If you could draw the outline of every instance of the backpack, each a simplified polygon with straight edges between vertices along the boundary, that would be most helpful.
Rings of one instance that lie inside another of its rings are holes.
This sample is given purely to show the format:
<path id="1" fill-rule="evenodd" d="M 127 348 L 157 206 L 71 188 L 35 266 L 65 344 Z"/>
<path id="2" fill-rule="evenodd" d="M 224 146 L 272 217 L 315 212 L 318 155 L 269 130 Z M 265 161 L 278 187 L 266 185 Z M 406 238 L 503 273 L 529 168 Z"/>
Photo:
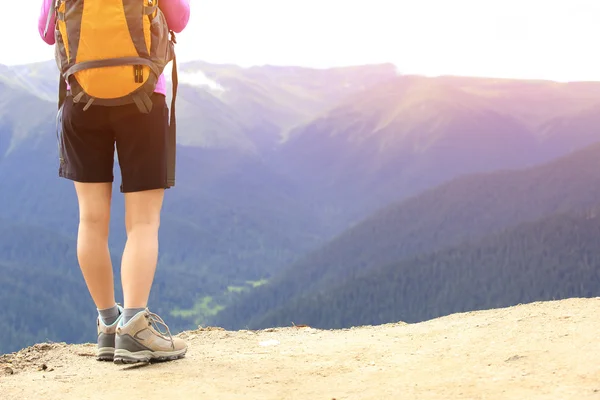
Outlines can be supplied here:
<path id="1" fill-rule="evenodd" d="M 176 141 L 175 134 L 175 103 L 177 91 L 177 68 L 174 47 L 176 40 L 174 32 L 169 29 L 165 18 L 159 7 L 158 0 L 52 0 L 46 24 L 46 35 L 52 15 L 56 15 L 55 38 L 55 60 L 60 73 L 59 99 L 58 106 L 60 110 L 67 94 L 67 81 L 74 103 L 84 102 L 84 112 L 92 105 L 117 106 L 134 103 L 140 112 L 147 113 L 153 108 L 151 98 L 159 77 L 168 63 L 173 60 L 172 75 L 173 90 L 169 131 L 167 169 L 168 187 L 174 186 Z"/>

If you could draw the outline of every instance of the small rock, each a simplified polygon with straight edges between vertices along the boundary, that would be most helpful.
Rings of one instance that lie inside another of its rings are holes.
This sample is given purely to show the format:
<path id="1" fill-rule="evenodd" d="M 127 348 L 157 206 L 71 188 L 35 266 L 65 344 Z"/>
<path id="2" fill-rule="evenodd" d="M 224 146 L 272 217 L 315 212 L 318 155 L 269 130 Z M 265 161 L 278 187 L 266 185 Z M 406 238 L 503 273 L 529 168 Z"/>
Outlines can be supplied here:
<path id="1" fill-rule="evenodd" d="M 42 364 L 39 368 L 38 370 L 40 371 L 44 371 L 48 369 L 47 365 L 46 364 Z"/>
<path id="2" fill-rule="evenodd" d="M 13 369 L 9 367 L 5 367 L 4 369 L 4 373 L 9 375 L 13 375 L 14 373 Z"/>
<path id="3" fill-rule="evenodd" d="M 225 329 L 221 327 L 216 327 L 208 326 L 206 327 L 198 326 L 198 331 L 225 331 Z"/>

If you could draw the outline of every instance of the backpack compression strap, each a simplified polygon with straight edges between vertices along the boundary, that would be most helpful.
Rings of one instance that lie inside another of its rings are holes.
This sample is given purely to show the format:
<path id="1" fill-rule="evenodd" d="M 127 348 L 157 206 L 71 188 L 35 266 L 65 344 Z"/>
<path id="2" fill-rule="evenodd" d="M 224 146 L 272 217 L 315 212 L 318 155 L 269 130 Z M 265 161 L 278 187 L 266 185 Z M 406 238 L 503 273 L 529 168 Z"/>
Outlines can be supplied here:
<path id="1" fill-rule="evenodd" d="M 176 56 L 174 54 L 172 69 L 172 95 L 169 127 L 168 131 L 167 150 L 167 188 L 175 186 L 175 177 L 176 155 L 176 125 L 175 108 L 178 82 Z"/>
<path id="2" fill-rule="evenodd" d="M 63 78 L 59 73 L 59 92 L 58 109 L 60 110 L 66 98 L 67 92 L 67 86 L 66 82 Z"/>

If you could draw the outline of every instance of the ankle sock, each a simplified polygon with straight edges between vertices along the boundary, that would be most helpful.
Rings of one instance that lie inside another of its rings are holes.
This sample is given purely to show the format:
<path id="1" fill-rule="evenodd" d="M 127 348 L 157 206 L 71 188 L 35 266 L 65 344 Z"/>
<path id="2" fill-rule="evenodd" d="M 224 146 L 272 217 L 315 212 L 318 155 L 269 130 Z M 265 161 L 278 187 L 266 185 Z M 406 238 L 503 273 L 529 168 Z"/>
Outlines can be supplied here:
<path id="1" fill-rule="evenodd" d="M 113 307 L 106 309 L 101 309 L 103 310 L 98 309 L 99 314 L 103 321 L 106 325 L 112 325 L 118 318 L 120 314 L 117 304 L 116 303 Z"/>
<path id="2" fill-rule="evenodd" d="M 128 323 L 130 319 L 134 317 L 136 314 L 145 310 L 145 308 L 125 308 L 123 314 L 123 324 L 124 324 Z"/>

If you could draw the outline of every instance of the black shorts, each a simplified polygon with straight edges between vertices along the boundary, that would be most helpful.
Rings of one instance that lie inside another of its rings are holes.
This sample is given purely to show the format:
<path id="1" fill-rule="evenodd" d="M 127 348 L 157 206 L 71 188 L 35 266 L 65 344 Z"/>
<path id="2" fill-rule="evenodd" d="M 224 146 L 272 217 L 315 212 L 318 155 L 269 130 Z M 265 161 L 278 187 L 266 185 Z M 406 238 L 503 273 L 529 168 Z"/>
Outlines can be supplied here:
<path id="1" fill-rule="evenodd" d="M 82 103 L 73 103 L 72 96 L 67 96 L 63 106 L 61 127 L 58 139 L 59 145 L 59 176 L 68 179 L 79 182 L 113 182 L 114 157 L 116 148 L 121 174 L 121 192 L 131 192 L 163 188 L 167 188 L 167 154 L 169 119 L 169 112 L 164 94 L 154 93 L 152 97 L 153 107 L 149 114 L 140 113 L 135 104 L 114 107 L 92 106 L 84 112 Z"/>

